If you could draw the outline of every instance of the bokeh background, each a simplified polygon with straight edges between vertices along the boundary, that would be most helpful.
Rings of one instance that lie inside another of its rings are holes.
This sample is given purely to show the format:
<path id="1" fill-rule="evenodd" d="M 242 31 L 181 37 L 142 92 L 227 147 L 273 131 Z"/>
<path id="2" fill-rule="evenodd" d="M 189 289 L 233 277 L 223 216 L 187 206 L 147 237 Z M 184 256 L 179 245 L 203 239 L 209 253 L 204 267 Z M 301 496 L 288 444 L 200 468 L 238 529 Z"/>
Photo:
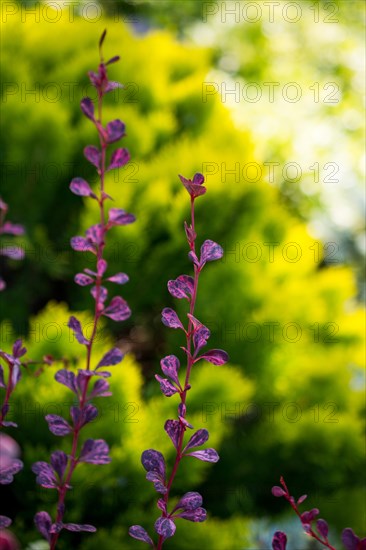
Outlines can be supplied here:
<path id="1" fill-rule="evenodd" d="M 89 323 L 91 303 L 89 292 L 74 285 L 73 276 L 93 260 L 69 250 L 69 237 L 81 233 L 96 220 L 93 205 L 71 194 L 68 187 L 73 176 L 81 176 L 96 185 L 96 176 L 81 154 L 85 144 L 97 144 L 93 127 L 80 111 L 80 98 L 93 94 L 86 73 L 98 65 L 97 42 L 106 27 L 105 56 L 121 55 L 121 62 L 110 67 L 110 76 L 126 87 L 108 96 L 105 119 L 121 118 L 128 128 L 125 143 L 133 158 L 126 167 L 108 176 L 107 185 L 116 205 L 136 214 L 137 224 L 112 230 L 107 257 L 111 271 L 126 271 L 131 278 L 123 293 L 134 313 L 125 324 L 106 324 L 100 330 L 96 357 L 116 342 L 128 353 L 122 365 L 113 369 L 113 398 L 99 401 L 101 416 L 87 429 L 93 437 L 104 437 L 111 445 L 113 460 L 109 466 L 79 468 L 69 502 L 67 520 L 96 524 L 97 535 L 64 535 L 59 549 L 128 549 L 145 547 L 127 536 L 128 525 L 140 523 L 150 530 L 157 513 L 153 488 L 145 479 L 139 455 L 151 446 L 173 458 L 171 446 L 163 429 L 164 420 L 175 412 L 174 398 L 163 399 L 153 376 L 163 355 L 178 351 L 182 339 L 160 323 L 160 310 L 167 305 L 185 311 L 167 292 L 166 281 L 190 270 L 182 222 L 189 216 L 189 200 L 176 175 L 205 174 L 208 193 L 196 202 L 199 239 L 211 238 L 223 245 L 227 255 L 203 272 L 196 315 L 212 330 L 211 344 L 228 350 L 230 362 L 227 366 L 199 365 L 194 373 L 189 415 L 195 427 L 206 427 L 222 459 L 214 466 L 196 462 L 182 466 L 175 489 L 177 495 L 190 489 L 202 492 L 210 521 L 197 525 L 182 521 L 166 549 L 240 550 L 269 548 L 272 532 L 286 527 L 292 549 L 311 548 L 285 504 L 272 496 L 270 490 L 283 474 L 294 495 L 309 493 L 306 509 L 316 506 L 329 521 L 334 545 L 346 525 L 365 537 L 365 502 L 364 261 L 364 132 L 363 117 L 365 4 L 361 1 L 264 2 L 136 1 L 117 2 L 1 2 L 1 197 L 10 205 L 9 220 L 24 224 L 27 236 L 16 239 L 26 250 L 24 262 L 1 261 L 1 272 L 9 287 L 0 296 L 0 346 L 8 351 L 14 338 L 24 336 L 32 360 L 47 353 L 81 368 L 85 357 L 65 326 L 72 311 Z M 67 414 L 71 397 L 53 378 L 57 367 L 50 367 L 40 374 L 26 373 L 14 396 L 11 414 L 21 427 L 14 434 L 21 446 L 25 468 L 2 493 L 1 506 L 7 508 L 22 548 L 41 549 L 32 519 L 34 512 L 54 507 L 55 493 L 37 487 L 29 466 L 36 460 L 47 460 L 52 449 L 69 447 L 49 432 L 43 415 L 50 413 Z"/>

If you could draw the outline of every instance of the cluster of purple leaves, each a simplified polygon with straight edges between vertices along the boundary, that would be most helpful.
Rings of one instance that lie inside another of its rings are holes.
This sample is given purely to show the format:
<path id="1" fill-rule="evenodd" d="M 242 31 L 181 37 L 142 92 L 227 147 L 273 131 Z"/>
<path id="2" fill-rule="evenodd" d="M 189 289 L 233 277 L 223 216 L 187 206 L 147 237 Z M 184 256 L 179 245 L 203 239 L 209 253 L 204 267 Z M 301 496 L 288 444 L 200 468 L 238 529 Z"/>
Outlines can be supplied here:
<path id="1" fill-rule="evenodd" d="M 210 330 L 200 321 L 194 315 L 199 275 L 207 262 L 220 259 L 223 255 L 223 247 L 210 240 L 204 240 L 198 257 L 195 246 L 196 236 L 194 218 L 194 202 L 197 197 L 202 195 L 207 191 L 203 185 L 204 179 L 202 174 L 196 173 L 192 181 L 179 176 L 191 198 L 191 224 L 185 223 L 185 232 L 190 250 L 188 256 L 194 267 L 194 277 L 184 274 L 168 282 L 168 292 L 176 299 L 187 300 L 189 307 L 187 315 L 187 329 L 176 311 L 170 308 L 164 308 L 162 312 L 162 321 L 167 327 L 183 331 L 186 338 L 186 346 L 182 348 L 186 355 L 187 365 L 184 382 L 179 378 L 180 362 L 177 356 L 169 355 L 163 358 L 160 363 L 163 375 L 154 375 L 165 398 L 178 394 L 180 399 L 177 412 L 177 419 L 167 419 L 164 428 L 175 449 L 175 461 L 170 476 L 167 477 L 166 461 L 162 453 L 154 449 L 144 451 L 141 458 L 142 464 L 147 473 L 146 479 L 152 482 L 156 491 L 161 495 L 157 502 L 157 506 L 161 513 L 155 522 L 154 527 L 159 539 L 156 545 L 145 529 L 139 525 L 132 526 L 128 532 L 131 536 L 148 544 L 155 549 L 160 550 L 165 540 L 173 536 L 176 530 L 176 520 L 180 518 L 194 522 L 203 522 L 207 517 L 206 511 L 202 506 L 202 496 L 196 492 L 189 492 L 182 496 L 177 504 L 169 511 L 169 495 L 180 461 L 187 457 L 193 457 L 205 462 L 216 463 L 219 459 L 219 455 L 214 448 L 197 449 L 206 444 L 210 433 L 205 429 L 197 429 L 184 445 L 185 431 L 194 429 L 187 418 L 186 396 L 191 387 L 189 381 L 191 370 L 194 364 L 203 359 L 215 365 L 222 365 L 228 361 L 228 356 L 225 351 L 218 349 L 203 351 L 210 337 Z"/>
<path id="2" fill-rule="evenodd" d="M 22 340 L 19 339 L 13 344 L 12 355 L 0 350 L 0 356 L 7 365 L 9 372 L 6 382 L 5 380 L 3 367 L 0 364 L 0 387 L 5 389 L 5 399 L 0 412 L 0 427 L 18 427 L 14 422 L 5 421 L 5 418 L 9 410 L 9 400 L 11 395 L 21 378 L 21 363 L 20 358 L 25 355 L 27 350 L 22 344 Z"/>
<path id="3" fill-rule="evenodd" d="M 22 342 L 19 338 L 14 344 L 12 350 L 12 355 L 0 350 L 0 356 L 6 364 L 8 368 L 8 375 L 6 380 L 3 367 L 0 363 L 0 387 L 5 390 L 5 394 L 4 401 L 1 407 L 0 416 L 0 430 L 4 427 L 18 427 L 15 422 L 4 420 L 9 411 L 9 404 L 10 398 L 21 377 L 21 365 L 20 358 L 25 355 L 27 350 L 22 344 Z M 23 467 L 22 461 L 17 458 L 19 455 L 19 447 L 12 437 L 0 432 L 0 484 L 3 485 L 12 483 L 15 474 L 19 472 Z M 0 529 L 7 527 L 12 523 L 11 519 L 6 516 L 0 516 Z"/>
<path id="4" fill-rule="evenodd" d="M 119 208 L 111 208 L 105 213 L 105 202 L 112 199 L 104 190 L 106 172 L 124 166 L 130 159 L 127 149 L 118 148 L 113 151 L 107 164 L 107 150 L 109 146 L 122 138 L 125 134 L 125 125 L 119 120 L 113 120 L 104 126 L 102 122 L 102 102 L 105 94 L 123 85 L 108 79 L 107 67 L 120 59 L 116 56 L 104 63 L 102 53 L 102 47 L 106 32 L 104 32 L 99 43 L 100 56 L 101 60 L 97 72 L 89 72 L 90 81 L 96 89 L 98 98 L 97 110 L 91 98 L 84 98 L 81 102 L 81 111 L 95 125 L 99 138 L 100 146 L 88 145 L 84 150 L 85 157 L 95 167 L 100 179 L 100 194 L 94 192 L 87 181 L 79 177 L 73 179 L 70 184 L 71 191 L 76 195 L 89 198 L 98 202 L 100 213 L 100 222 L 87 229 L 85 237 L 79 236 L 71 238 L 71 247 L 76 251 L 93 253 L 96 264 L 95 270 L 86 269 L 75 276 L 75 282 L 82 287 L 91 286 L 90 292 L 95 302 L 94 324 L 90 339 L 84 335 L 82 325 L 74 315 L 69 320 L 68 326 L 72 329 L 79 344 L 86 347 L 86 369 L 78 369 L 77 374 L 67 369 L 59 370 L 55 376 L 57 382 L 67 387 L 74 395 L 75 405 L 70 407 L 70 420 L 55 414 L 50 414 L 45 417 L 50 431 L 58 437 L 72 435 L 72 448 L 70 454 L 57 450 L 51 454 L 50 462 L 36 462 L 32 468 L 38 484 L 47 489 L 56 489 L 58 494 L 57 515 L 54 522 L 45 510 L 36 514 L 35 521 L 38 530 L 49 543 L 51 549 L 55 548 L 61 530 L 94 532 L 96 527 L 86 524 L 64 523 L 66 493 L 71 487 L 71 478 L 76 467 L 83 463 L 102 465 L 110 463 L 109 448 L 104 439 L 88 439 L 80 444 L 79 433 L 84 427 L 96 419 L 99 410 L 90 402 L 97 397 L 107 397 L 111 395 L 108 379 L 110 372 L 101 369 L 119 364 L 123 358 L 123 354 L 117 347 L 108 351 L 95 367 L 91 368 L 92 349 L 101 315 L 116 321 L 124 321 L 132 314 L 126 301 L 120 296 L 115 296 L 108 302 L 108 291 L 104 284 L 111 283 L 122 285 L 128 281 L 128 276 L 124 273 L 107 274 L 108 265 L 103 256 L 107 232 L 114 227 L 129 224 L 135 221 L 135 217 Z"/>
<path id="5" fill-rule="evenodd" d="M 6 376 L 2 365 L 0 363 L 0 387 L 5 393 L 4 400 L 1 406 L 0 417 L 0 485 L 6 485 L 12 483 L 15 475 L 23 468 L 23 462 L 18 458 L 20 454 L 20 449 L 17 443 L 13 438 L 2 431 L 3 428 L 9 428 L 17 427 L 16 423 L 6 419 L 10 406 L 10 398 L 21 378 L 21 366 L 24 365 L 19 359 L 25 355 L 27 349 L 23 347 L 21 339 L 17 339 L 13 346 L 11 355 L 0 349 L 0 357 L 7 366 L 8 375 Z M 24 229 L 22 225 L 13 223 L 5 220 L 8 209 L 8 205 L 0 198 L 0 235 L 4 234 L 18 236 L 24 234 Z M 0 247 L 0 255 L 8 257 L 14 260 L 21 260 L 24 256 L 24 250 L 18 246 L 9 244 Z M 10 531 L 2 531 L 3 535 L 1 538 L 0 545 L 10 545 L 10 548 L 17 544 Z M 7 528 L 12 524 L 12 520 L 8 516 L 0 515 L 0 530 Z M 0 275 L 0 292 L 6 288 L 6 283 Z"/>
<path id="6" fill-rule="evenodd" d="M 29 365 L 51 365 L 54 359 L 48 355 L 40 361 L 20 360 L 26 354 L 27 350 L 23 345 L 21 339 L 17 339 L 12 348 L 12 353 L 8 353 L 0 349 L 0 357 L 6 365 L 8 370 L 7 376 L 5 376 L 3 367 L 0 363 L 0 387 L 5 393 L 4 400 L 1 406 L 0 415 L 0 429 L 17 427 L 16 422 L 5 420 L 10 408 L 10 398 L 22 376 L 21 367 L 28 368 Z M 4 485 L 12 483 L 15 474 L 19 472 L 23 467 L 23 463 L 18 457 L 20 453 L 20 447 L 13 438 L 1 431 L 0 436 L 0 484 Z M 6 516 L 0 516 L 0 529 L 10 526 L 13 521 Z"/>
<path id="7" fill-rule="evenodd" d="M 4 234 L 16 236 L 23 235 L 24 233 L 24 227 L 19 224 L 15 224 L 9 221 L 5 221 L 6 216 L 8 209 L 8 205 L 0 198 L 0 235 L 4 235 Z M 7 244 L 0 247 L 0 255 L 8 257 L 14 260 L 19 260 L 23 259 L 24 255 L 24 250 L 20 247 L 16 245 L 11 245 Z M 6 288 L 6 284 L 0 275 L 0 291 L 2 291 Z"/>
<path id="8" fill-rule="evenodd" d="M 320 543 L 325 547 L 331 550 L 335 550 L 334 546 L 331 545 L 328 539 L 329 528 L 327 522 L 323 519 L 317 517 L 321 512 L 316 508 L 301 513 L 298 508 L 306 499 L 308 495 L 303 495 L 296 500 L 290 493 L 282 476 L 280 480 L 282 487 L 275 485 L 272 489 L 272 494 L 276 497 L 283 497 L 288 501 L 300 520 L 305 533 Z M 342 533 L 342 541 L 346 550 L 366 550 L 366 538 L 361 539 L 355 534 L 351 528 L 345 528 Z M 272 541 L 272 546 L 273 550 L 286 550 L 287 540 L 287 536 L 284 532 L 278 531 L 274 534 Z"/>

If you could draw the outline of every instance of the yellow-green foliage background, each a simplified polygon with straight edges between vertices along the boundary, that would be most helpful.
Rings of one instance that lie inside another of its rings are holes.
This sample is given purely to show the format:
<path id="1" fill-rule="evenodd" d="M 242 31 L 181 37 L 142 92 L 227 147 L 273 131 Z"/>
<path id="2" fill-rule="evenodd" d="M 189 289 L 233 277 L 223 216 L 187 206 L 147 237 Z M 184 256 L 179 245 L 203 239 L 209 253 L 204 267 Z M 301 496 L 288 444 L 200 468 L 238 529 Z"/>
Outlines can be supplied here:
<path id="1" fill-rule="evenodd" d="M 104 119 L 121 118 L 127 125 L 125 144 L 133 155 L 130 165 L 107 177 L 108 192 L 114 197 L 116 205 L 136 214 L 137 224 L 112 230 L 107 258 L 111 272 L 125 270 L 132 280 L 122 291 L 134 313 L 124 326 L 106 323 L 97 341 L 95 361 L 117 341 L 129 352 L 122 364 L 112 369 L 113 398 L 99 400 L 101 414 L 84 435 L 105 438 L 111 446 L 112 464 L 102 467 L 84 466 L 77 471 L 66 519 L 96 524 L 99 533 L 61 539 L 59 548 L 140 548 L 127 537 L 128 526 L 138 522 L 150 529 L 157 515 L 153 487 L 145 481 L 139 457 L 145 448 L 156 447 L 172 459 L 172 448 L 163 428 L 164 421 L 175 414 L 176 399 L 163 399 L 153 378 L 163 354 L 178 353 L 181 337 L 160 324 L 160 310 L 171 305 L 184 315 L 184 304 L 176 304 L 166 291 L 166 281 L 190 270 L 182 224 L 189 214 L 188 196 L 177 178 L 178 172 L 189 177 L 209 162 L 232 167 L 237 163 L 266 162 L 270 153 L 287 160 L 292 144 L 280 135 L 259 138 L 253 117 L 240 124 L 218 95 L 202 102 L 202 84 L 210 80 L 222 44 L 203 48 L 177 39 L 171 30 L 154 30 L 140 37 L 119 19 L 92 22 L 77 17 L 71 22 L 67 11 L 56 23 L 36 22 L 21 9 L 2 23 L 2 167 L 1 195 L 10 205 L 9 219 L 25 224 L 27 257 L 22 264 L 3 266 L 9 289 L 1 295 L 1 347 L 9 351 L 13 338 L 24 334 L 31 359 L 40 359 L 45 352 L 70 361 L 70 368 L 83 367 L 84 353 L 65 326 L 71 311 L 87 324 L 91 302 L 88 290 L 74 286 L 72 276 L 92 260 L 69 251 L 69 237 L 81 233 L 96 220 L 95 204 L 72 195 L 67 188 L 71 177 L 78 175 L 95 182 L 93 171 L 81 157 L 84 145 L 97 143 L 93 126 L 82 115 L 78 104 L 87 86 L 87 70 L 95 69 L 98 61 L 96 44 L 103 28 L 107 27 L 106 56 L 121 55 L 122 61 L 110 68 L 111 78 L 127 83 L 125 91 L 108 97 Z M 197 201 L 197 227 L 200 241 L 207 237 L 220 242 L 228 252 L 224 259 L 204 269 L 196 313 L 212 330 L 212 347 L 224 347 L 232 358 L 227 366 L 198 365 L 193 374 L 189 407 L 192 424 L 210 430 L 210 441 L 222 458 L 214 467 L 193 460 L 182 465 L 175 491 L 201 490 L 211 519 L 201 526 L 181 521 L 176 537 L 166 544 L 167 549 L 239 550 L 268 542 L 267 534 L 283 524 L 282 503 L 271 496 L 270 489 L 282 473 L 295 494 L 309 493 L 309 506 L 318 506 L 330 523 L 335 537 L 347 525 L 362 533 L 364 517 L 364 387 L 362 383 L 364 311 L 357 302 L 356 277 L 349 266 L 315 260 L 314 253 L 323 246 L 309 232 L 305 220 L 322 203 L 318 194 L 303 194 L 299 185 L 286 181 L 271 185 L 263 179 L 256 182 L 221 174 L 207 177 L 207 195 Z M 54 492 L 37 488 L 29 466 L 36 460 L 46 460 L 53 448 L 69 449 L 67 440 L 57 440 L 48 430 L 44 415 L 53 411 L 67 415 L 71 393 L 53 380 L 56 367 L 50 367 L 37 377 L 25 372 L 13 399 L 12 415 L 20 425 L 14 435 L 21 444 L 25 468 L 4 492 L 15 519 L 13 527 L 24 547 L 38 538 L 32 524 L 33 512 L 54 507 Z M 231 48 L 243 47 L 238 74 L 251 79 L 274 76 L 278 52 L 260 24 L 233 30 Z M 286 261 L 281 251 L 290 243 L 296 243 L 302 254 L 298 262 Z M 270 517 L 259 542 L 251 528 L 253 520 Z M 290 327 L 287 339 L 282 331 L 288 323 L 298 323 L 302 336 L 296 341 Z M 357 29 L 357 3 L 343 27 Z M 340 61 L 339 80 L 348 84 L 353 77 Z M 262 258 L 253 262 L 249 242 L 262 249 Z M 298 31 L 309 40 L 308 21 L 303 20 Z M 308 44 L 307 71 L 317 55 Z M 61 96 L 50 102 L 50 82 Z M 266 243 L 277 243 L 270 262 Z M 344 96 L 347 107 L 355 100 L 352 90 Z M 337 120 L 343 113 L 337 108 L 332 113 L 322 113 Z M 189 2 L 185 16 L 198 18 Z M 165 21 L 161 9 L 156 8 L 156 21 Z M 277 323 L 272 341 L 268 323 Z M 293 62 L 285 57 L 291 74 Z"/>

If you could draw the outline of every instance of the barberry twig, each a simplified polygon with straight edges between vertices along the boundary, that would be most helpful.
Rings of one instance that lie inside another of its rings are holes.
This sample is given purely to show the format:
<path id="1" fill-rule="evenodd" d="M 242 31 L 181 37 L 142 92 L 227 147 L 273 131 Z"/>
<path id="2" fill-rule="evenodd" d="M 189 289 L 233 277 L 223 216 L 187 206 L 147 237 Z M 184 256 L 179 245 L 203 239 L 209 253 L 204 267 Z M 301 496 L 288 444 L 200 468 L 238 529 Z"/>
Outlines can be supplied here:
<path id="1" fill-rule="evenodd" d="M 103 96 L 121 85 L 108 79 L 107 67 L 120 59 L 117 55 L 105 63 L 103 57 L 102 49 L 106 31 L 104 31 L 99 42 L 100 62 L 97 73 L 90 72 L 89 77 L 97 92 L 97 116 L 92 99 L 86 97 L 81 102 L 81 108 L 84 115 L 93 122 L 98 133 L 100 149 L 94 146 L 87 146 L 84 150 L 84 154 L 88 161 L 95 166 L 100 180 L 99 195 L 95 194 L 87 182 L 79 177 L 72 180 L 70 188 L 74 194 L 96 200 L 99 207 L 99 222 L 86 230 L 86 237 L 79 236 L 71 238 L 71 245 L 74 250 L 82 252 L 90 252 L 95 255 L 96 261 L 95 271 L 87 269 L 75 276 L 75 282 L 81 286 L 91 285 L 91 294 L 95 301 L 93 327 L 89 340 L 84 335 L 80 321 L 74 315 L 70 319 L 68 325 L 73 331 L 79 344 L 86 346 L 86 362 L 85 369 L 79 369 L 77 375 L 67 369 L 63 369 L 57 372 L 55 377 L 58 382 L 68 387 L 76 396 L 78 405 L 70 407 L 71 425 L 63 417 L 51 414 L 46 416 L 50 431 L 58 436 L 72 435 L 72 445 L 69 455 L 61 451 L 54 451 L 51 456 L 51 463 L 38 462 L 33 465 L 33 470 L 37 475 L 37 482 L 43 487 L 56 489 L 58 493 L 57 514 L 54 523 L 47 512 L 38 512 L 35 517 L 36 526 L 49 543 L 51 550 L 55 550 L 61 530 L 94 532 L 97 528 L 88 524 L 64 523 L 65 501 L 75 469 L 81 462 L 102 465 L 110 462 L 108 444 L 102 439 L 88 439 L 80 446 L 80 433 L 82 428 L 96 418 L 99 410 L 89 402 L 95 397 L 110 397 L 109 385 L 105 378 L 109 377 L 110 373 L 98 369 L 121 363 L 124 354 L 116 347 L 107 352 L 94 369 L 92 369 L 92 351 L 95 341 L 100 317 L 105 316 L 117 321 L 124 321 L 132 314 L 126 302 L 121 296 L 116 296 L 105 306 L 109 291 L 102 285 L 106 282 L 121 284 L 128 282 L 128 277 L 124 272 L 105 277 L 108 266 L 104 256 L 107 233 L 112 227 L 129 224 L 135 221 L 135 217 L 118 208 L 111 208 L 108 213 L 108 220 L 105 210 L 105 201 L 112 198 L 105 192 L 105 177 L 107 171 L 124 166 L 131 159 L 126 149 L 118 148 L 112 153 L 109 164 L 107 164 L 107 150 L 111 144 L 121 139 L 125 134 L 125 125 L 119 120 L 113 120 L 104 127 L 102 118 Z M 90 391 L 91 378 L 99 377 Z"/>
<path id="2" fill-rule="evenodd" d="M 328 539 L 329 528 L 327 522 L 323 519 L 315 519 L 320 514 L 317 508 L 301 513 L 297 507 L 306 500 L 307 495 L 302 495 L 298 500 L 291 496 L 283 477 L 279 479 L 282 486 L 274 486 L 271 493 L 276 497 L 283 497 L 288 501 L 300 520 L 304 531 L 307 535 L 318 541 L 323 546 L 331 550 L 337 550 L 331 544 Z M 366 550 L 366 538 L 362 539 L 355 535 L 352 529 L 347 528 L 342 531 L 342 542 L 347 550 Z M 273 550 L 286 550 L 287 540 L 287 534 L 281 531 L 277 531 L 274 535 L 272 541 L 272 546 Z M 316 532 L 314 531 L 313 526 L 314 521 L 316 521 Z"/>
<path id="3" fill-rule="evenodd" d="M 161 369 L 167 378 L 155 375 L 166 398 L 178 393 L 180 400 L 178 407 L 178 420 L 168 419 L 164 427 L 175 448 L 175 459 L 169 478 L 166 475 L 166 465 L 164 457 L 160 452 L 153 449 L 146 450 L 142 455 L 142 463 L 147 473 L 146 478 L 154 483 L 155 490 L 163 496 L 158 499 L 157 506 L 162 513 L 155 523 L 158 540 L 156 545 L 143 527 L 135 525 L 130 528 L 129 533 L 133 538 L 144 541 L 157 550 L 161 550 L 166 539 L 173 536 L 176 530 L 175 521 L 180 518 L 195 522 L 203 522 L 206 518 L 206 511 L 202 506 L 202 496 L 196 492 L 187 492 L 172 510 L 168 510 L 171 489 L 182 459 L 190 456 L 206 462 L 218 462 L 219 456 L 215 449 L 192 450 L 205 444 L 210 436 L 206 429 L 198 429 L 184 445 L 184 441 L 186 429 L 194 429 L 187 419 L 187 393 L 191 389 L 190 380 L 193 365 L 203 359 L 220 366 L 229 360 L 225 350 L 213 349 L 202 353 L 201 349 L 206 345 L 211 333 L 194 315 L 200 274 L 207 262 L 219 259 L 223 256 L 223 250 L 219 244 L 207 239 L 201 247 L 199 259 L 196 248 L 195 213 L 195 199 L 206 192 L 203 174 L 196 173 L 192 181 L 180 176 L 181 181 L 191 196 L 191 225 L 185 224 L 185 231 L 189 248 L 189 258 L 193 263 L 195 276 L 181 275 L 176 279 L 168 282 L 168 290 L 173 297 L 187 300 L 189 305 L 187 327 L 186 329 L 174 310 L 166 307 L 162 313 L 162 323 L 173 329 L 180 329 L 185 333 L 186 345 L 182 348 L 187 358 L 187 363 L 183 386 L 178 373 L 180 366 L 179 358 L 172 354 L 161 359 Z"/>

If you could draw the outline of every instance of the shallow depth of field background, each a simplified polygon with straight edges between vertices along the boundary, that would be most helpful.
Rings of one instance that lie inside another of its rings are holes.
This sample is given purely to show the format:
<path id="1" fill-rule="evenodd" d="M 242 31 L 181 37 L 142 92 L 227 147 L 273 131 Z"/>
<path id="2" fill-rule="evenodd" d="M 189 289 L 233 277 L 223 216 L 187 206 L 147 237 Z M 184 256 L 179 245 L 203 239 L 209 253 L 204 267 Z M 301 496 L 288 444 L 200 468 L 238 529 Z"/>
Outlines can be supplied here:
<path id="1" fill-rule="evenodd" d="M 145 448 L 155 447 L 173 458 L 172 447 L 163 429 L 164 420 L 175 414 L 176 400 L 163 398 L 153 376 L 163 354 L 178 353 L 183 338 L 160 323 L 160 310 L 168 305 L 184 315 L 184 306 L 167 294 L 166 281 L 190 270 L 182 222 L 189 216 L 189 198 L 176 175 L 192 176 L 199 171 L 206 175 L 207 195 L 197 200 L 198 239 L 210 238 L 224 245 L 226 256 L 203 271 L 196 315 L 212 330 L 211 346 L 227 349 L 231 359 L 227 366 L 197 365 L 188 402 L 193 426 L 207 428 L 222 460 L 214 466 L 192 461 L 183 465 L 175 487 L 176 495 L 189 490 L 201 491 L 210 518 L 205 524 L 179 523 L 176 536 L 165 544 L 167 550 L 238 550 L 269 547 L 270 536 L 276 529 L 287 528 L 293 549 L 308 548 L 306 539 L 285 504 L 270 494 L 282 473 L 294 495 L 310 494 L 303 510 L 316 506 L 331 525 L 331 538 L 336 546 L 341 529 L 348 526 L 365 537 L 365 424 L 363 272 L 364 258 L 364 132 L 362 115 L 364 3 L 360 1 L 308 2 L 217 2 L 155 1 L 91 2 L 2 3 L 1 87 L 1 197 L 10 205 L 9 220 L 26 225 L 24 262 L 1 261 L 1 271 L 9 287 L 0 295 L 0 342 L 7 351 L 15 337 L 23 334 L 32 360 L 48 353 L 82 369 L 85 354 L 66 327 L 71 311 L 88 323 L 92 301 L 88 290 L 74 285 L 73 274 L 93 264 L 89 256 L 70 251 L 69 239 L 97 221 L 93 203 L 73 195 L 67 188 L 72 177 L 81 176 L 96 185 L 96 175 L 81 153 L 85 145 L 97 143 L 96 132 L 78 108 L 81 97 L 94 94 L 86 74 L 98 65 L 97 42 L 106 27 L 105 58 L 119 54 L 122 60 L 110 68 L 110 78 L 126 83 L 124 90 L 108 95 L 104 119 L 121 118 L 128 128 L 123 145 L 131 150 L 131 164 L 107 177 L 107 187 L 117 206 L 136 214 L 137 224 L 111 231 L 107 257 L 111 271 L 127 271 L 131 282 L 121 290 L 134 312 L 129 322 L 105 324 L 100 331 L 95 359 L 116 341 L 128 354 L 121 365 L 113 368 L 113 398 L 99 400 L 101 415 L 85 432 L 111 443 L 112 465 L 79 467 L 68 503 L 67 520 L 97 525 L 97 535 L 66 535 L 60 539 L 60 549 L 138 549 L 146 546 L 128 539 L 127 526 L 138 522 L 150 530 L 158 513 L 153 485 L 145 481 L 139 455 Z M 20 425 L 14 435 L 22 447 L 25 468 L 2 493 L 1 504 L 15 520 L 13 527 L 24 549 L 39 539 L 31 520 L 36 511 L 53 508 L 56 493 L 37 487 L 29 466 L 36 460 L 47 460 L 51 450 L 69 448 L 68 438 L 58 439 L 49 432 L 43 415 L 50 413 L 67 414 L 72 395 L 54 381 L 55 366 L 36 377 L 26 372 L 14 395 L 12 416 Z"/>

